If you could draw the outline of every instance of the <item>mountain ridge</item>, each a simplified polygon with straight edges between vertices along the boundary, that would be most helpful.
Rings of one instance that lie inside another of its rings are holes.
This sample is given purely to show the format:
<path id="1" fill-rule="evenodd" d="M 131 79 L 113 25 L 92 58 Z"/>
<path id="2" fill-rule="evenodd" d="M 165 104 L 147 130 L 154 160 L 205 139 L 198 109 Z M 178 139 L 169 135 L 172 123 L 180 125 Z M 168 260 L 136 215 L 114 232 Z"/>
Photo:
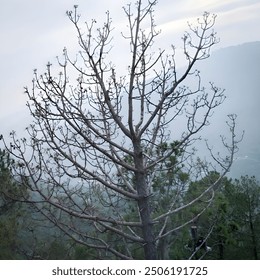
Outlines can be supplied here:
<path id="1" fill-rule="evenodd" d="M 225 89 L 226 101 L 216 111 L 212 119 L 212 124 L 207 131 L 207 135 L 214 135 L 214 131 L 221 132 L 226 119 L 226 115 L 232 113 L 237 114 L 237 126 L 238 134 L 245 130 L 243 141 L 239 145 L 239 150 L 235 157 L 235 161 L 231 170 L 231 176 L 238 177 L 242 175 L 256 176 L 260 181 L 260 150 L 259 146 L 260 140 L 260 132 L 256 125 L 259 118 L 260 94 L 260 41 L 249 42 L 238 45 L 220 49 L 212 53 L 210 59 L 201 64 L 199 68 L 203 81 L 206 82 L 213 81 L 218 86 Z"/>

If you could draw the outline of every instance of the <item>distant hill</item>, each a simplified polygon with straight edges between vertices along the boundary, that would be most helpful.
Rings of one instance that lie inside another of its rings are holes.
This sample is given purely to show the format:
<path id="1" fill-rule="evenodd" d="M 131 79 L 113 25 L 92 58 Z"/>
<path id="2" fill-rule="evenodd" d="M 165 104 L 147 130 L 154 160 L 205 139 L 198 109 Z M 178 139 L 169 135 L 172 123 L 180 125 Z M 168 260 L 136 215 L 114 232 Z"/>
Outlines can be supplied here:
<path id="1" fill-rule="evenodd" d="M 253 42 L 231 47 L 221 49 L 213 53 L 211 57 L 207 60 L 203 61 L 199 68 L 204 84 L 211 80 L 218 86 L 225 89 L 226 100 L 222 106 L 218 108 L 212 119 L 212 125 L 207 128 L 205 132 L 209 137 L 211 142 L 215 142 L 218 135 L 222 133 L 227 114 L 234 113 L 238 114 L 237 123 L 237 131 L 245 130 L 244 140 L 239 146 L 239 151 L 236 156 L 231 172 L 230 176 L 240 177 L 240 175 L 255 175 L 260 181 L 260 128 L 259 124 L 260 120 L 260 42 Z"/>

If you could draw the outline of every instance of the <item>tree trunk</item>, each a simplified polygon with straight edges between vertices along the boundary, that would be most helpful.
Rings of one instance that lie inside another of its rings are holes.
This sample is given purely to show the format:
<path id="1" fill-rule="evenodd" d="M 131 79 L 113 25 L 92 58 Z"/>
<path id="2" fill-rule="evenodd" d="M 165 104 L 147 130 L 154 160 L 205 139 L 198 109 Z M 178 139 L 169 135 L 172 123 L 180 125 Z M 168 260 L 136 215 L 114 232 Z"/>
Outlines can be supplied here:
<path id="1" fill-rule="evenodd" d="M 138 204 L 140 215 L 142 226 L 142 230 L 144 241 L 144 251 L 145 259 L 150 260 L 157 259 L 156 248 L 156 244 L 153 231 L 153 224 L 151 218 L 151 211 L 149 203 L 149 197 L 144 197 L 139 200 Z"/>
<path id="2" fill-rule="evenodd" d="M 140 142 L 134 144 L 135 166 L 137 170 L 135 173 L 135 183 L 137 191 L 139 196 L 138 205 L 139 212 L 142 225 L 142 233 L 144 241 L 144 253 L 145 259 L 150 260 L 157 259 L 156 244 L 154 234 L 154 229 L 152 219 L 152 212 L 150 202 L 151 194 L 150 196 L 148 185 L 147 186 L 146 174 L 144 168 L 144 164 L 143 155 Z"/>
<path id="3" fill-rule="evenodd" d="M 258 258 L 257 247 L 257 243 L 256 236 L 253 223 L 251 215 L 250 216 L 250 227 L 252 242 L 253 251 L 254 259 L 257 260 Z"/>
<path id="4" fill-rule="evenodd" d="M 221 236 L 219 239 L 218 245 L 219 251 L 219 258 L 217 259 L 221 260 L 224 260 L 224 242 Z"/>
<path id="5" fill-rule="evenodd" d="M 158 259 L 163 260 L 168 260 L 170 259 L 169 255 L 171 243 L 169 238 L 168 236 L 164 238 L 161 238 L 158 243 L 157 250 L 158 254 Z M 165 228 L 163 231 L 163 234 L 167 232 Z"/>

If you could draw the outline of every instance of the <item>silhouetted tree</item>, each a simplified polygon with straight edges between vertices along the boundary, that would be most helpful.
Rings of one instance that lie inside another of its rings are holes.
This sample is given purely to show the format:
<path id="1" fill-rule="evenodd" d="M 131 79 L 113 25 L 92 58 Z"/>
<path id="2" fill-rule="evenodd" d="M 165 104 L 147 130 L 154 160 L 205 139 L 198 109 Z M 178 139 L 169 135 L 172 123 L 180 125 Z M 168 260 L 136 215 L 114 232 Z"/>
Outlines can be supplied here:
<path id="1" fill-rule="evenodd" d="M 166 187 L 172 189 L 169 197 L 158 212 L 154 206 L 160 198 L 158 187 L 154 182 L 160 172 L 169 171 L 168 175 L 175 170 L 186 167 L 183 173 L 198 177 L 202 176 L 202 172 L 208 172 L 201 162 L 192 161 L 192 152 L 191 148 L 204 126 L 208 125 L 212 111 L 224 101 L 223 91 L 211 83 L 208 89 L 202 87 L 200 73 L 194 69 L 195 62 L 209 58 L 211 47 L 218 42 L 213 28 L 216 16 L 205 13 L 198 21 L 198 26 L 189 25 L 190 31 L 183 35 L 183 50 L 187 63 L 185 70 L 178 75 L 176 67 L 174 46 L 171 54 L 165 54 L 163 50 L 153 51 L 154 41 L 159 33 L 156 29 L 154 18 L 154 7 L 158 1 L 149 1 L 145 4 L 138 0 L 134 10 L 131 4 L 127 5 L 124 10 L 128 23 L 129 32 L 121 35 L 129 42 L 129 65 L 127 57 L 122 60 L 128 67 L 128 74 L 120 75 L 107 55 L 111 50 L 112 32 L 113 28 L 109 12 L 103 27 L 96 28 L 96 20 L 81 26 L 77 6 L 66 14 L 77 32 L 80 51 L 74 60 L 64 48 L 63 57 L 57 60 L 61 72 L 56 75 L 51 63 L 47 63 L 47 71 L 41 75 L 35 70 L 32 89 L 24 89 L 29 99 L 27 104 L 34 121 L 27 129 L 30 138 L 18 139 L 13 132 L 11 146 L 5 145 L 17 161 L 16 176 L 20 174 L 32 195 L 32 201 L 41 213 L 74 240 L 80 244 L 101 250 L 106 254 L 112 254 L 118 258 L 129 259 L 136 257 L 133 247 L 141 253 L 137 257 L 148 259 L 157 259 L 157 245 L 177 230 L 193 220 L 184 220 L 176 229 L 170 220 L 173 216 L 192 205 L 207 193 L 213 193 L 215 187 L 230 168 L 237 143 L 235 136 L 235 116 L 229 115 L 231 138 L 230 144 L 222 139 L 228 153 L 226 157 L 213 156 L 220 168 L 218 177 L 199 194 L 184 204 L 180 204 L 182 188 L 175 179 Z M 192 78 L 197 81 L 196 85 L 190 88 L 184 85 L 184 80 Z M 182 126 L 182 131 L 176 124 L 181 120 L 186 120 L 186 125 Z M 163 147 L 164 143 L 174 142 L 174 144 Z M 165 163 L 175 159 L 168 167 Z M 128 215 L 130 207 L 134 215 Z"/>

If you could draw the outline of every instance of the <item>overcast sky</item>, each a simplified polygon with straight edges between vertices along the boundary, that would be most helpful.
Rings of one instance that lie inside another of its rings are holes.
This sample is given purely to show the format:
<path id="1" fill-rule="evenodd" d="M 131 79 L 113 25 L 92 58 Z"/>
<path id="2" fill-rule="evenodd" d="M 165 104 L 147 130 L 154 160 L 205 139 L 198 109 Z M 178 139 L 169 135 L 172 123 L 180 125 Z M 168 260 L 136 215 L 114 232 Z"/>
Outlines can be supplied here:
<path id="1" fill-rule="evenodd" d="M 64 47 L 68 46 L 69 51 L 73 51 L 76 41 L 75 33 L 73 27 L 66 16 L 66 11 L 72 8 L 74 4 L 78 4 L 82 19 L 87 20 L 95 19 L 102 24 L 105 17 L 105 11 L 110 10 L 116 34 L 120 32 L 120 28 L 124 28 L 126 24 L 122 7 L 131 0 L 5 0 L 1 0 L 0 19 L 0 34 L 1 38 L 0 51 L 0 134 L 7 129 L 17 129 L 17 125 L 24 127 L 22 120 L 24 112 L 26 97 L 23 93 L 23 87 L 30 84 L 32 77 L 33 69 L 37 68 L 42 72 L 48 61 L 55 61 L 55 57 L 61 54 Z M 215 28 L 221 41 L 215 48 L 216 49 L 253 41 L 260 41 L 260 0 L 159 0 L 155 12 L 155 18 L 158 28 L 162 30 L 159 43 L 163 49 L 173 44 L 177 46 L 181 44 L 181 35 L 187 28 L 187 20 L 193 22 L 206 11 L 217 14 L 217 20 Z M 123 50 L 117 53 L 117 61 L 122 60 L 124 56 Z"/>

